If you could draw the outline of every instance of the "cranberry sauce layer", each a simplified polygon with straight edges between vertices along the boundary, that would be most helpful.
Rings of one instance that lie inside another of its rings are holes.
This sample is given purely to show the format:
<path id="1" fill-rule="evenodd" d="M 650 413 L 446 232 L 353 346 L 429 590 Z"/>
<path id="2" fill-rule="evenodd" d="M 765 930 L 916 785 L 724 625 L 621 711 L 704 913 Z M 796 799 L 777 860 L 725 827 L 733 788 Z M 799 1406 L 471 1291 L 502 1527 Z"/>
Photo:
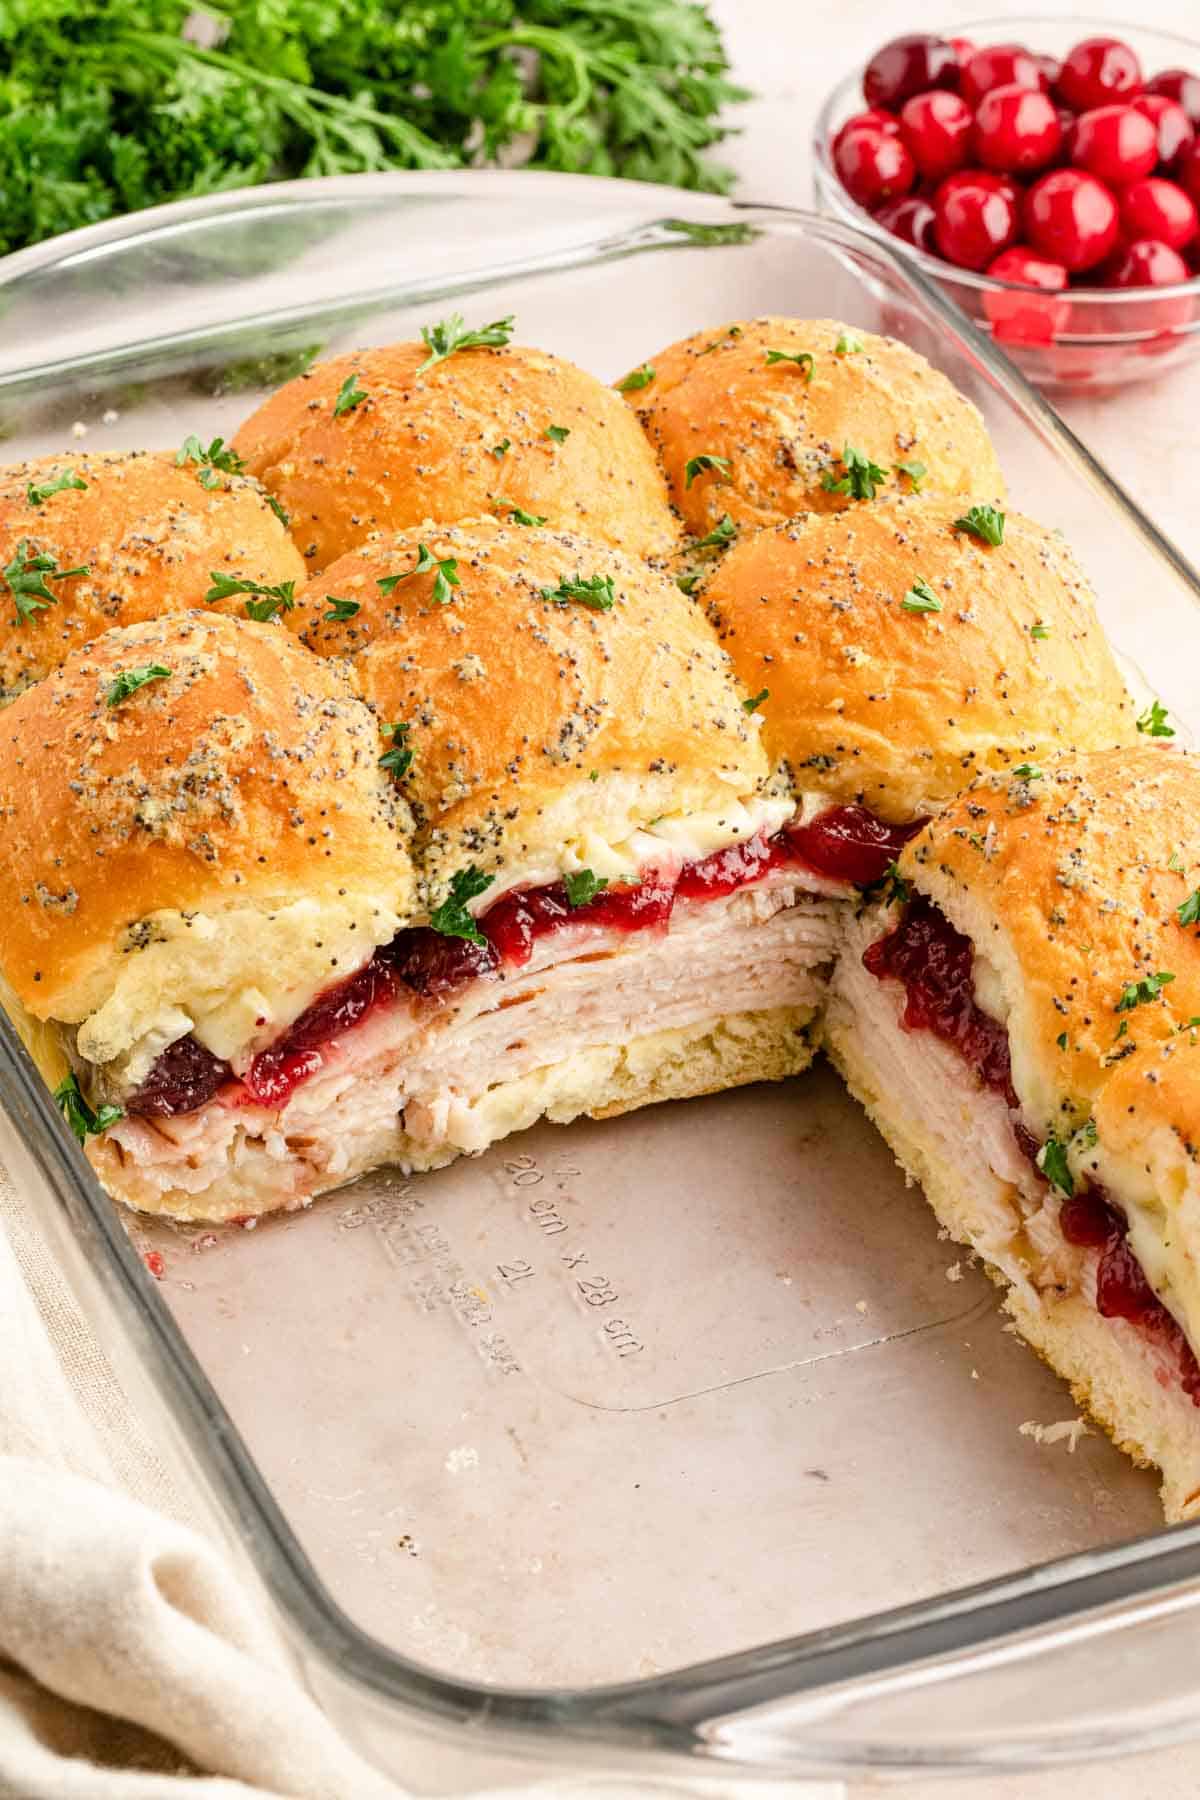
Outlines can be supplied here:
<path id="1" fill-rule="evenodd" d="M 984 1087 L 999 1093 L 1013 1110 L 1019 1105 L 1012 1083 L 1007 1029 L 980 1010 L 973 995 L 973 946 L 932 902 L 919 895 L 906 903 L 898 926 L 866 948 L 862 962 L 873 976 L 901 981 L 906 991 L 902 1022 L 906 1030 L 927 1030 L 956 1048 Z M 1127 1240 L 1127 1222 L 1101 1186 L 1086 1182 L 1062 1202 L 1058 1225 L 1068 1244 L 1097 1250 L 1096 1305 L 1102 1317 L 1126 1319 L 1159 1341 L 1176 1360 L 1182 1389 L 1200 1406 L 1200 1365 L 1176 1320 L 1155 1293 Z M 1041 1182 L 1047 1181 L 1037 1161 L 1042 1145 L 1016 1117 L 1012 1122 L 1017 1143 Z"/>
<path id="2" fill-rule="evenodd" d="M 672 877 L 650 870 L 640 881 L 604 888 L 584 904 L 571 907 L 564 882 L 502 894 L 477 922 L 483 942 L 443 935 L 425 926 L 403 930 L 358 973 L 319 996 L 276 1042 L 257 1055 L 232 1097 L 280 1107 L 300 1083 L 322 1067 L 321 1051 L 380 1005 L 391 1003 L 403 989 L 426 1000 L 441 1000 L 474 980 L 494 978 L 503 967 L 523 967 L 540 937 L 572 925 L 627 932 L 668 926 L 676 900 L 703 901 L 727 896 L 781 868 L 799 866 L 827 879 L 862 887 L 878 880 L 923 822 L 891 826 L 857 804 L 831 808 L 805 824 L 791 825 L 769 837 L 763 834 L 683 865 Z M 231 1067 L 188 1036 L 164 1051 L 125 1108 L 138 1115 L 167 1116 L 195 1111 L 235 1078 Z"/>
<path id="3" fill-rule="evenodd" d="M 898 926 L 868 947 L 863 956 L 864 966 L 878 978 L 892 977 L 905 985 L 905 1003 L 901 1021 L 907 1030 L 927 1030 L 958 1050 L 984 1086 L 1001 1094 L 1011 1108 L 1018 1104 L 1012 1085 L 1007 1028 L 981 1010 L 974 999 L 973 946 L 932 902 L 919 896 L 906 903 Z"/>

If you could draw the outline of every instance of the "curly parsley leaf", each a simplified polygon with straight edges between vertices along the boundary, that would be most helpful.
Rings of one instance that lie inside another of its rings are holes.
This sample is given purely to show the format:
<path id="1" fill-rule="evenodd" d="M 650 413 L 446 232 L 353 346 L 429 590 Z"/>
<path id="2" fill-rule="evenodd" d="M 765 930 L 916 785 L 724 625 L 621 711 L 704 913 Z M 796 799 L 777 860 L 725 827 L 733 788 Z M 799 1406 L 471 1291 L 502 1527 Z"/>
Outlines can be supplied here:
<path id="1" fill-rule="evenodd" d="M 570 428 L 565 427 L 552 423 L 546 429 L 544 437 L 559 445 L 563 444 L 570 435 Z"/>
<path id="2" fill-rule="evenodd" d="M 33 506 L 38 507 L 55 494 L 69 489 L 87 491 L 88 484 L 73 470 L 67 470 L 43 484 L 39 485 L 29 482 L 26 492 L 28 501 Z"/>
<path id="3" fill-rule="evenodd" d="M 494 877 L 485 875 L 474 864 L 456 872 L 452 878 L 449 895 L 430 915 L 430 925 L 436 931 L 444 935 L 463 938 L 482 946 L 486 941 L 468 910 L 468 903 L 482 894 L 493 884 Z"/>
<path id="4" fill-rule="evenodd" d="M 361 603 L 355 600 L 341 598 L 328 594 L 324 597 L 329 608 L 322 616 L 323 622 L 345 622 L 356 616 L 361 608 Z"/>
<path id="5" fill-rule="evenodd" d="M 887 481 L 887 473 L 864 453 L 850 444 L 845 444 L 841 459 L 844 474 L 839 478 L 833 469 L 826 469 L 821 476 L 821 486 L 827 492 L 844 494 L 855 500 L 873 500 L 879 486 Z"/>
<path id="6" fill-rule="evenodd" d="M 656 377 L 656 370 L 653 364 L 645 363 L 639 368 L 631 372 L 616 384 L 619 392 L 626 393 L 641 391 L 653 383 Z"/>
<path id="7" fill-rule="evenodd" d="M 926 477 L 928 472 L 925 464 L 915 459 L 910 459 L 893 465 L 893 472 L 898 475 L 906 475 L 909 481 L 913 492 L 920 492 L 922 483 Z"/>
<path id="8" fill-rule="evenodd" d="M 1200 924 L 1200 888 L 1196 888 L 1181 904 L 1177 909 L 1177 918 L 1180 925 L 1185 926 Z"/>
<path id="9" fill-rule="evenodd" d="M 105 689 L 106 706 L 111 709 L 120 705 L 133 694 L 148 684 L 169 677 L 172 671 L 164 665 L 153 663 L 126 670 L 119 670 Z"/>
<path id="10" fill-rule="evenodd" d="M 702 453 L 687 460 L 685 466 L 685 488 L 689 489 L 698 476 L 705 472 L 717 472 L 723 479 L 727 479 L 731 466 L 731 459 L 708 453 Z"/>
<path id="11" fill-rule="evenodd" d="M 219 485 L 219 472 L 230 474 L 242 474 L 246 466 L 241 456 L 226 444 L 221 436 L 214 437 L 206 447 L 195 434 L 189 434 L 175 457 L 176 467 L 194 464 L 198 466 L 198 478 L 203 486 L 210 489 Z"/>
<path id="12" fill-rule="evenodd" d="M 455 313 L 435 325 L 420 327 L 420 335 L 429 354 L 416 371 L 419 375 L 458 352 L 474 348 L 496 348 L 505 346 L 510 342 L 516 319 L 512 314 L 478 329 L 468 329 L 461 314 Z"/>
<path id="13" fill-rule="evenodd" d="M 264 495 L 266 502 L 285 530 L 290 529 L 291 520 L 290 516 L 280 502 L 273 494 L 268 493 Z"/>
<path id="14" fill-rule="evenodd" d="M 533 515 L 514 505 L 508 507 L 508 516 L 511 521 L 526 527 L 534 528 L 544 526 L 547 522 L 547 516 L 541 515 Z"/>
<path id="15" fill-rule="evenodd" d="M 1139 732 L 1154 738 L 1170 738 L 1176 736 L 1175 729 L 1168 722 L 1168 713 L 1156 698 L 1135 721 L 1136 728 Z"/>
<path id="16" fill-rule="evenodd" d="M 714 528 L 694 544 L 693 551 L 699 552 L 709 549 L 726 548 L 738 534 L 738 527 L 727 512 Z"/>
<path id="17" fill-rule="evenodd" d="M 992 546 L 998 546 L 1003 543 L 1006 514 L 1001 510 L 986 504 L 974 504 L 965 514 L 954 521 L 954 528 Z"/>
<path id="18" fill-rule="evenodd" d="M 388 727 L 382 727 L 383 731 L 390 734 L 393 740 L 392 748 L 379 758 L 379 766 L 390 772 L 397 781 L 407 774 L 413 764 L 413 751 L 407 746 L 407 739 L 411 726 L 406 722 L 398 722 Z"/>
<path id="19" fill-rule="evenodd" d="M 852 332 L 846 331 L 840 335 L 835 348 L 835 355 L 842 356 L 862 353 L 865 349 L 864 343 Z"/>
<path id="20" fill-rule="evenodd" d="M 205 603 L 210 604 L 239 595 L 255 596 L 246 602 L 245 610 L 248 617 L 258 622 L 268 622 L 280 612 L 293 610 L 295 603 L 295 578 L 273 585 L 264 584 L 248 579 L 226 575 L 218 571 L 210 571 L 211 586 L 204 595 Z"/>
<path id="21" fill-rule="evenodd" d="M 1152 1003 L 1160 994 L 1163 988 L 1177 979 L 1173 973 L 1164 971 L 1140 979 L 1124 986 L 1115 1008 L 1118 1013 L 1132 1010 L 1140 1005 Z"/>
<path id="22" fill-rule="evenodd" d="M 770 689 L 765 687 L 756 694 L 742 701 L 741 706 L 743 711 L 749 715 L 755 713 L 770 696 Z"/>
<path id="23" fill-rule="evenodd" d="M 564 885 L 569 908 L 576 909 L 586 905 L 608 886 L 608 878 L 597 878 L 591 869 L 586 868 L 577 872 L 567 873 L 564 877 Z"/>
<path id="24" fill-rule="evenodd" d="M 1067 1158 L 1067 1146 L 1051 1135 L 1042 1146 L 1036 1157 L 1036 1164 L 1048 1181 L 1067 1197 L 1071 1197 L 1076 1189 Z"/>
<path id="25" fill-rule="evenodd" d="M 563 578 L 555 588 L 541 588 L 542 598 L 562 607 L 574 601 L 592 610 L 603 611 L 611 610 L 615 603 L 614 583 L 612 576 L 597 574 L 585 579 L 578 571 L 573 578 Z"/>
<path id="26" fill-rule="evenodd" d="M 0 577 L 14 600 L 18 623 L 24 624 L 32 621 L 37 614 L 61 599 L 46 583 L 50 580 L 62 581 L 89 576 L 91 566 L 85 565 L 65 570 L 60 568 L 53 554 L 38 551 L 28 539 L 18 543 L 14 557 L 0 573 Z"/>
<path id="27" fill-rule="evenodd" d="M 124 1116 L 123 1109 L 114 1105 L 105 1105 L 93 1110 L 82 1094 L 76 1077 L 73 1073 L 66 1076 L 55 1089 L 53 1097 L 63 1114 L 67 1124 L 81 1146 L 87 1142 L 88 1137 L 101 1134 Z"/>
<path id="28" fill-rule="evenodd" d="M 339 390 L 334 402 L 333 417 L 337 419 L 353 411 L 368 398 L 367 390 L 359 386 L 359 378 L 357 371 L 346 378 Z"/>
<path id="29" fill-rule="evenodd" d="M 426 544 L 419 543 L 417 561 L 412 568 L 404 572 L 377 579 L 377 585 L 384 596 L 390 596 L 398 585 L 414 576 L 436 571 L 431 595 L 434 604 L 443 605 L 448 604 L 452 598 L 452 589 L 460 587 L 461 583 L 457 570 L 457 558 L 437 559 Z"/>
<path id="30" fill-rule="evenodd" d="M 942 612 L 942 603 L 925 580 L 919 577 L 906 593 L 901 602 L 902 610 L 917 614 L 933 614 Z"/>

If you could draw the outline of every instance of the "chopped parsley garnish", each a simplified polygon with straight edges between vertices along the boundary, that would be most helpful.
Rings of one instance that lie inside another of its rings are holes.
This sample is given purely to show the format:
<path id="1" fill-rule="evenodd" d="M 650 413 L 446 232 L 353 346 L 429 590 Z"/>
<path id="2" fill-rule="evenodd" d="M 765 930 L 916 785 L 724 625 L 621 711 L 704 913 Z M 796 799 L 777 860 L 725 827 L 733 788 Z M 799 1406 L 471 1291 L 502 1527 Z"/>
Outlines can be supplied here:
<path id="1" fill-rule="evenodd" d="M 835 354 L 842 356 L 864 352 L 865 346 L 857 336 L 849 332 L 842 332 L 835 347 Z"/>
<path id="2" fill-rule="evenodd" d="M 485 875 L 473 864 L 464 869 L 457 871 L 452 878 L 448 897 L 430 914 L 430 924 L 433 929 L 444 935 L 464 938 L 478 945 L 486 943 L 467 907 L 468 902 L 480 895 L 493 884 L 494 877 Z"/>
<path id="3" fill-rule="evenodd" d="M 506 455 L 511 447 L 511 439 L 505 438 L 491 448 L 489 453 L 495 458 L 500 459 Z"/>
<path id="4" fill-rule="evenodd" d="M 416 575 L 436 571 L 431 597 L 434 604 L 445 605 L 451 601 L 453 589 L 461 585 L 457 570 L 457 558 L 436 559 L 426 544 L 419 543 L 417 560 L 412 568 L 402 573 L 377 579 L 377 585 L 384 596 L 390 596 L 399 584 Z"/>
<path id="5" fill-rule="evenodd" d="M 731 466 L 731 459 L 707 453 L 702 453 L 687 460 L 685 467 L 685 488 L 689 489 L 700 474 L 709 471 L 716 471 L 723 477 L 727 477 Z"/>
<path id="6" fill-rule="evenodd" d="M 149 683 L 169 677 L 172 671 L 162 664 L 150 664 L 127 670 L 119 670 L 104 692 L 108 708 L 117 707 L 134 693 Z"/>
<path id="7" fill-rule="evenodd" d="M 1038 1151 L 1036 1158 L 1037 1165 L 1050 1183 L 1068 1197 L 1074 1194 L 1074 1180 L 1067 1161 L 1067 1146 L 1051 1136 Z"/>
<path id="8" fill-rule="evenodd" d="M 1180 873 L 1184 871 L 1184 864 L 1178 852 L 1173 851 L 1167 863 L 1167 868 L 1172 872 Z"/>
<path id="9" fill-rule="evenodd" d="M 511 521 L 526 527 L 537 527 L 544 526 L 547 522 L 547 516 L 531 514 L 516 506 L 510 506 L 508 514 Z"/>
<path id="10" fill-rule="evenodd" d="M 31 541 L 23 540 L 18 544 L 15 556 L 0 574 L 14 601 L 19 623 L 30 622 L 37 613 L 58 602 L 59 598 L 47 585 L 47 577 L 60 581 L 89 576 L 91 567 L 85 565 L 65 570 L 60 568 L 54 555 L 36 551 Z"/>
<path id="11" fill-rule="evenodd" d="M 811 381 L 815 362 L 813 355 L 805 351 L 791 353 L 767 348 L 765 358 L 767 366 L 783 363 L 795 364 L 801 371 L 803 378 L 806 382 Z"/>
<path id="12" fill-rule="evenodd" d="M 887 904 L 906 904 L 911 896 L 911 886 L 900 873 L 897 861 L 892 860 L 885 869 L 882 876 L 875 881 L 866 885 L 862 890 L 864 898 L 880 898 Z"/>
<path id="13" fill-rule="evenodd" d="M 467 330 L 462 314 L 455 313 L 434 325 L 421 327 L 420 336 L 430 354 L 415 372 L 419 375 L 457 352 L 468 349 L 504 347 L 510 342 L 516 319 L 512 314 L 476 330 Z"/>
<path id="14" fill-rule="evenodd" d="M 1024 763 L 1015 767 L 1012 772 L 1014 777 L 1026 781 L 1031 781 L 1045 778 L 1042 769 L 1030 763 Z"/>
<path id="15" fill-rule="evenodd" d="M 175 458 L 176 467 L 191 463 L 198 465 L 198 478 L 202 486 L 210 490 L 220 485 L 219 473 L 238 474 L 245 470 L 244 460 L 218 436 L 206 447 L 196 435 L 192 434 L 185 439 Z M 285 525 L 287 520 L 283 514 Z"/>
<path id="16" fill-rule="evenodd" d="M 229 576 L 217 571 L 209 571 L 212 585 L 203 598 L 208 605 L 241 594 L 256 596 L 247 600 L 245 610 L 248 617 L 258 622 L 268 622 L 280 612 L 292 610 L 295 604 L 295 578 L 273 585 L 265 585 L 252 580 Z"/>
<path id="17" fill-rule="evenodd" d="M 1200 888 L 1196 888 L 1177 909 L 1177 918 L 1179 923 L 1184 926 L 1200 923 Z"/>
<path id="18" fill-rule="evenodd" d="M 647 363 L 630 373 L 617 384 L 618 390 L 623 393 L 635 392 L 643 390 L 653 382 L 656 376 L 656 370 L 652 364 Z"/>
<path id="19" fill-rule="evenodd" d="M 918 578 L 909 589 L 901 602 L 902 609 L 912 613 L 925 614 L 940 613 L 943 605 L 924 578 Z"/>
<path id="20" fill-rule="evenodd" d="M 754 696 L 741 701 L 742 710 L 748 714 L 754 714 L 759 708 L 770 696 L 770 690 L 765 687 Z"/>
<path id="21" fill-rule="evenodd" d="M 82 1094 L 76 1077 L 73 1073 L 66 1076 L 54 1091 L 54 1100 L 62 1111 L 67 1124 L 82 1147 L 88 1137 L 101 1134 L 124 1116 L 122 1108 L 114 1105 L 105 1105 L 96 1110 L 92 1108 Z"/>
<path id="22" fill-rule="evenodd" d="M 1142 1004 L 1148 1004 L 1157 998 L 1164 987 L 1176 979 L 1173 973 L 1164 971 L 1143 978 L 1125 986 L 1115 1008 L 1117 1012 L 1130 1011 Z"/>
<path id="23" fill-rule="evenodd" d="M 290 516 L 277 498 L 271 494 L 266 494 L 265 498 L 268 505 L 286 531 L 290 527 Z"/>
<path id="24" fill-rule="evenodd" d="M 1000 546 L 1003 542 L 1006 513 L 990 505 L 977 504 L 970 507 L 967 513 L 954 521 L 954 529 L 967 533 L 992 546 Z"/>
<path id="25" fill-rule="evenodd" d="M 570 429 L 556 424 L 551 424 L 546 429 L 544 436 L 557 444 L 562 444 L 570 436 Z"/>
<path id="26" fill-rule="evenodd" d="M 739 529 L 727 512 L 712 530 L 696 542 L 693 548 L 697 552 L 710 548 L 725 548 L 736 536 Z"/>
<path id="27" fill-rule="evenodd" d="M 611 576 L 598 574 L 585 578 L 577 572 L 574 578 L 563 578 L 555 588 L 541 588 L 541 597 L 562 607 L 575 600 L 593 610 L 606 611 L 612 609 L 615 603 L 614 583 Z"/>
<path id="28" fill-rule="evenodd" d="M 680 575 L 675 578 L 677 587 L 685 594 L 691 596 L 703 577 L 703 571 L 695 570 Z"/>
<path id="29" fill-rule="evenodd" d="M 60 492 L 70 489 L 86 491 L 88 484 L 73 470 L 67 470 L 40 486 L 30 482 L 26 489 L 28 502 L 35 507 L 42 505 L 50 497 Z"/>
<path id="30" fill-rule="evenodd" d="M 342 384 L 334 402 L 333 417 L 338 418 L 352 411 L 367 399 L 367 391 L 359 386 L 358 372 L 353 372 Z"/>
<path id="31" fill-rule="evenodd" d="M 1066 1051 L 1068 1047 L 1068 1034 L 1064 1031 L 1058 1035 L 1055 1041 L 1058 1047 L 1061 1051 Z"/>
<path id="32" fill-rule="evenodd" d="M 833 469 L 827 469 L 822 473 L 821 484 L 825 491 L 845 494 L 856 500 L 873 500 L 878 487 L 887 481 L 886 471 L 877 465 L 864 453 L 851 445 L 845 444 L 841 460 L 845 472 L 841 477 L 837 477 Z"/>
<path id="33" fill-rule="evenodd" d="M 607 878 L 597 878 L 591 870 L 586 868 L 577 872 L 567 873 L 564 878 L 564 883 L 568 904 L 573 909 L 585 906 L 609 885 Z"/>
<path id="34" fill-rule="evenodd" d="M 413 760 L 413 751 L 406 745 L 410 726 L 407 722 L 398 722 L 390 726 L 383 726 L 382 730 L 391 734 L 394 746 L 379 758 L 379 766 L 389 771 L 398 781 L 410 770 Z"/>
<path id="35" fill-rule="evenodd" d="M 1050 629 L 1042 621 L 1038 621 L 1034 625 L 1030 627 L 1030 634 L 1033 639 L 1038 640 L 1045 640 L 1049 638 L 1050 634 Z"/>
<path id="36" fill-rule="evenodd" d="M 328 594 L 324 597 L 330 609 L 321 616 L 324 622 L 344 622 L 354 617 L 360 611 L 361 603 L 355 600 L 341 598 Z"/>
<path id="37" fill-rule="evenodd" d="M 923 481 L 928 473 L 926 465 L 915 459 L 898 462 L 893 467 L 895 473 L 907 476 L 914 492 L 919 492 Z"/>
<path id="38" fill-rule="evenodd" d="M 1176 735 L 1173 727 L 1168 724 L 1168 713 L 1156 698 L 1135 721 L 1137 731 L 1155 738 L 1170 738 Z"/>

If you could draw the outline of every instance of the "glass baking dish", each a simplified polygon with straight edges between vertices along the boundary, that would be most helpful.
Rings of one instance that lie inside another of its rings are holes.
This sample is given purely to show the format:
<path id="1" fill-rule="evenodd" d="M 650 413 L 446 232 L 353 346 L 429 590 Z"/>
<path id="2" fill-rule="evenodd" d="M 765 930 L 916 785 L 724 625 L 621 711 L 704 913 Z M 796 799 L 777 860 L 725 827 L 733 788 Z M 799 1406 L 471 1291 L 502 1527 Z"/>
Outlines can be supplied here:
<path id="1" fill-rule="evenodd" d="M 379 1175 L 257 1230 L 182 1228 L 120 1214 L 97 1187 L 8 1020 L 0 1015 L 0 1150 L 105 1346 L 251 1580 L 261 1583 L 310 1686 L 362 1750 L 424 1792 L 590 1764 L 666 1779 L 1027 1768 L 1146 1747 L 1200 1731 L 1193 1639 L 1200 1622 L 1200 1525 L 1159 1530 L 1155 1483 L 1093 1433 L 1072 1451 L 1020 1427 L 1074 1417 L 1066 1390 L 1005 1330 L 991 1283 L 948 1242 L 829 1072 L 570 1129 L 540 1128 L 432 1176 Z M 313 352 L 396 338 L 457 307 L 477 321 L 515 312 L 519 338 L 567 353 L 609 380 L 690 329 L 762 311 L 835 316 L 912 342 L 981 405 L 1009 472 L 1013 501 L 1066 531 L 1090 569 L 1113 640 L 1180 721 L 1197 720 L 1198 578 L 1010 366 L 886 247 L 829 220 L 624 184 L 518 174 L 350 177 L 183 204 L 25 252 L 0 267 L 0 418 L 10 459 L 83 439 L 89 448 L 177 446 L 188 432 L 228 435 L 267 387 Z"/>

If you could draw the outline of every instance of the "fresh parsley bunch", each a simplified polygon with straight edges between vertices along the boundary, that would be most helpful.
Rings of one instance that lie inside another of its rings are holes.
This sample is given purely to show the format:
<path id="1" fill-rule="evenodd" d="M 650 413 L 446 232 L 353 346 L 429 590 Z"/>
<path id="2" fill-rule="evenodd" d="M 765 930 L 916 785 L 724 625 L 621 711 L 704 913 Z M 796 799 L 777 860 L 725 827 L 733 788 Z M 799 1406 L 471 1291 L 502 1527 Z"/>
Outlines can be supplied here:
<path id="1" fill-rule="evenodd" d="M 721 191 L 728 178 L 704 153 L 723 136 L 719 111 L 742 94 L 729 83 L 721 37 L 703 5 L 673 0 L 202 0 L 0 0 L 0 253 L 142 206 L 279 179 L 395 168 L 442 168 L 514 157 L 535 167 L 631 177 Z"/>

